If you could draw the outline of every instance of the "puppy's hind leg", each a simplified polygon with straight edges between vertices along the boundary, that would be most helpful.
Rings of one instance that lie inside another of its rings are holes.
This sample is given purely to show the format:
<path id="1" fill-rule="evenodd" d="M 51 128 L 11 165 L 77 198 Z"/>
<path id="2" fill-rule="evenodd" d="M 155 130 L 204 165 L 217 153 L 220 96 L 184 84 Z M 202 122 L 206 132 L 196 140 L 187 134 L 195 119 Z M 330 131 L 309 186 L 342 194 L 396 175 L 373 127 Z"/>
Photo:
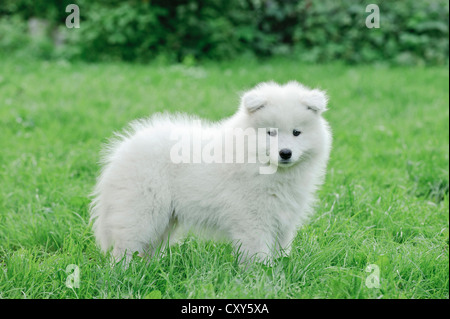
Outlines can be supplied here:
<path id="1" fill-rule="evenodd" d="M 96 218 L 94 225 L 94 232 L 104 252 L 112 246 L 112 254 L 116 262 L 125 257 L 126 262 L 130 261 L 133 253 L 137 252 L 141 255 L 151 255 L 154 248 L 160 245 L 162 236 L 169 226 L 172 213 L 172 208 L 169 189 L 162 184 L 157 187 L 148 187 L 149 183 L 128 183 L 124 180 L 115 181 L 112 177 L 107 183 L 108 187 L 100 188 L 93 209 L 93 217 Z"/>
<path id="2" fill-rule="evenodd" d="M 172 215 L 168 224 L 168 225 L 159 240 L 158 245 L 152 248 L 150 254 L 143 254 L 142 257 L 164 256 L 169 248 L 173 245 L 179 242 L 182 238 L 184 233 L 181 226 L 179 224 L 177 218 Z"/>

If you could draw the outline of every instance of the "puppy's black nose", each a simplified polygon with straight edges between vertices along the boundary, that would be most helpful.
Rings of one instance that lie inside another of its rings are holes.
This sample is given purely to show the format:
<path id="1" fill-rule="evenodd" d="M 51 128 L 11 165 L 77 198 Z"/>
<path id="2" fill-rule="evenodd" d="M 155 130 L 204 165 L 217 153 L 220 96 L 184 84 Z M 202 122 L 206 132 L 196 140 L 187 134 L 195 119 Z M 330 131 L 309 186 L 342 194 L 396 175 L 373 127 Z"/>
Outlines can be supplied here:
<path id="1" fill-rule="evenodd" d="M 286 160 L 291 158 L 292 154 L 292 151 L 289 149 L 281 149 L 279 152 L 279 154 L 281 158 Z"/>

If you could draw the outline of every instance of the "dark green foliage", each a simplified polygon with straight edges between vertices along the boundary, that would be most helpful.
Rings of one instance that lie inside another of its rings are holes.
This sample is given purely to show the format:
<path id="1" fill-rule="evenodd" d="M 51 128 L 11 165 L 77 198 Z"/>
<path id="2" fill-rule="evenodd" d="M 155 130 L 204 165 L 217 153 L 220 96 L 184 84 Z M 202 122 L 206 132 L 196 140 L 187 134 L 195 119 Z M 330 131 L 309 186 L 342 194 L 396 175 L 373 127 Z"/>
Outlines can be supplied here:
<path id="1" fill-rule="evenodd" d="M 448 64 L 449 5 L 447 0 L 407 1 L 377 1 L 380 11 L 380 28 L 368 29 L 364 23 L 370 13 L 366 12 L 367 0 L 323 0 L 319 1 L 303 0 L 174 0 L 170 1 L 158 0 L 99 1 L 77 0 L 5 0 L 0 3 L 0 50 L 17 51 L 17 43 L 22 43 L 25 48 L 30 41 L 23 40 L 25 22 L 32 17 L 40 17 L 50 22 L 49 38 L 56 27 L 66 35 L 66 45 L 47 52 L 30 52 L 38 55 L 93 60 L 114 59 L 147 61 L 161 55 L 172 61 L 233 58 L 243 54 L 260 56 L 287 55 L 309 62 L 321 62 L 339 60 L 354 63 L 383 61 L 400 64 Z M 63 26 L 66 18 L 65 6 L 74 2 L 80 6 L 81 29 L 68 29 Z M 38 44 L 37 51 L 42 50 Z"/>

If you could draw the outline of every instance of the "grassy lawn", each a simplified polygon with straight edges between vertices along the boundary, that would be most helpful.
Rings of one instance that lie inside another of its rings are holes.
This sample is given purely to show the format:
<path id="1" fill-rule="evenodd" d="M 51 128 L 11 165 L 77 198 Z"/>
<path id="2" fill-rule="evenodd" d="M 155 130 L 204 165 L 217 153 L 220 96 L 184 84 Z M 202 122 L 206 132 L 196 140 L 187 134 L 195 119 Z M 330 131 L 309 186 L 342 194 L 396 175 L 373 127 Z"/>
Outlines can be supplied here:
<path id="1" fill-rule="evenodd" d="M 262 62 L 240 61 L 191 67 L 154 65 L 50 63 L 2 59 L 0 66 L 0 298 L 142 298 L 149 296 L 176 298 L 449 298 L 449 74 L 447 68 L 389 68 L 381 66 L 300 65 L 293 61 L 273 60 Z M 245 269 L 237 264 L 230 245 L 207 242 L 190 237 L 180 245 L 172 247 L 170 254 L 146 264 L 135 258 L 128 269 L 110 264 L 97 248 L 88 221 L 89 194 L 95 182 L 101 144 L 132 120 L 160 111 L 184 112 L 215 120 L 231 115 L 236 110 L 240 93 L 261 81 L 272 80 L 283 82 L 293 79 L 326 90 L 330 97 L 329 111 L 325 115 L 333 128 L 334 142 L 326 182 L 320 192 L 317 213 L 311 222 L 299 231 L 290 256 L 277 261 L 272 268 L 257 263 Z M 66 288 L 67 266 L 78 265 L 80 273 L 80 288 Z M 379 288 L 366 286 L 366 279 L 375 274 L 365 271 L 369 264 L 377 265 L 380 281 Z"/>

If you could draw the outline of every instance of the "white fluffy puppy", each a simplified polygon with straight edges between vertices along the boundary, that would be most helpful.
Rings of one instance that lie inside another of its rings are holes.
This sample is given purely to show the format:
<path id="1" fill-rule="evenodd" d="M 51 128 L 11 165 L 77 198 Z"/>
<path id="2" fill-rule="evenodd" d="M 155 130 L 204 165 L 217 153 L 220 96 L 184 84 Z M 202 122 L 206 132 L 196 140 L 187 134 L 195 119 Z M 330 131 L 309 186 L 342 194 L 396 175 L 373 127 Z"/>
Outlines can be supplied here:
<path id="1" fill-rule="evenodd" d="M 331 145 L 331 133 L 328 125 L 321 115 L 326 110 L 327 98 L 324 92 L 316 89 L 312 90 L 296 82 L 290 82 L 284 85 L 268 82 L 259 85 L 242 95 L 240 108 L 233 116 L 218 123 L 209 123 L 185 116 L 156 115 L 147 120 L 134 122 L 126 133 L 117 137 L 107 148 L 103 161 L 103 169 L 98 179 L 91 208 L 91 216 L 96 239 L 104 252 L 112 248 L 113 255 L 117 260 L 125 256 L 127 261 L 136 250 L 142 256 L 151 256 L 158 247 L 171 243 L 183 233 L 190 231 L 199 231 L 214 238 L 224 238 L 230 240 L 240 252 L 243 260 L 255 257 L 259 260 L 276 257 L 281 252 L 288 253 L 297 230 L 311 215 L 315 191 L 323 181 Z M 244 131 L 244 157 L 238 147 L 237 136 L 225 133 Z M 255 161 L 260 156 L 266 155 L 266 161 Z M 264 144 L 260 142 L 262 129 L 264 133 Z M 273 168 L 264 172 L 260 168 Z M 184 153 L 185 146 L 190 153 Z M 255 142 L 254 135 L 259 137 Z M 257 145 L 256 150 L 250 149 Z"/>

